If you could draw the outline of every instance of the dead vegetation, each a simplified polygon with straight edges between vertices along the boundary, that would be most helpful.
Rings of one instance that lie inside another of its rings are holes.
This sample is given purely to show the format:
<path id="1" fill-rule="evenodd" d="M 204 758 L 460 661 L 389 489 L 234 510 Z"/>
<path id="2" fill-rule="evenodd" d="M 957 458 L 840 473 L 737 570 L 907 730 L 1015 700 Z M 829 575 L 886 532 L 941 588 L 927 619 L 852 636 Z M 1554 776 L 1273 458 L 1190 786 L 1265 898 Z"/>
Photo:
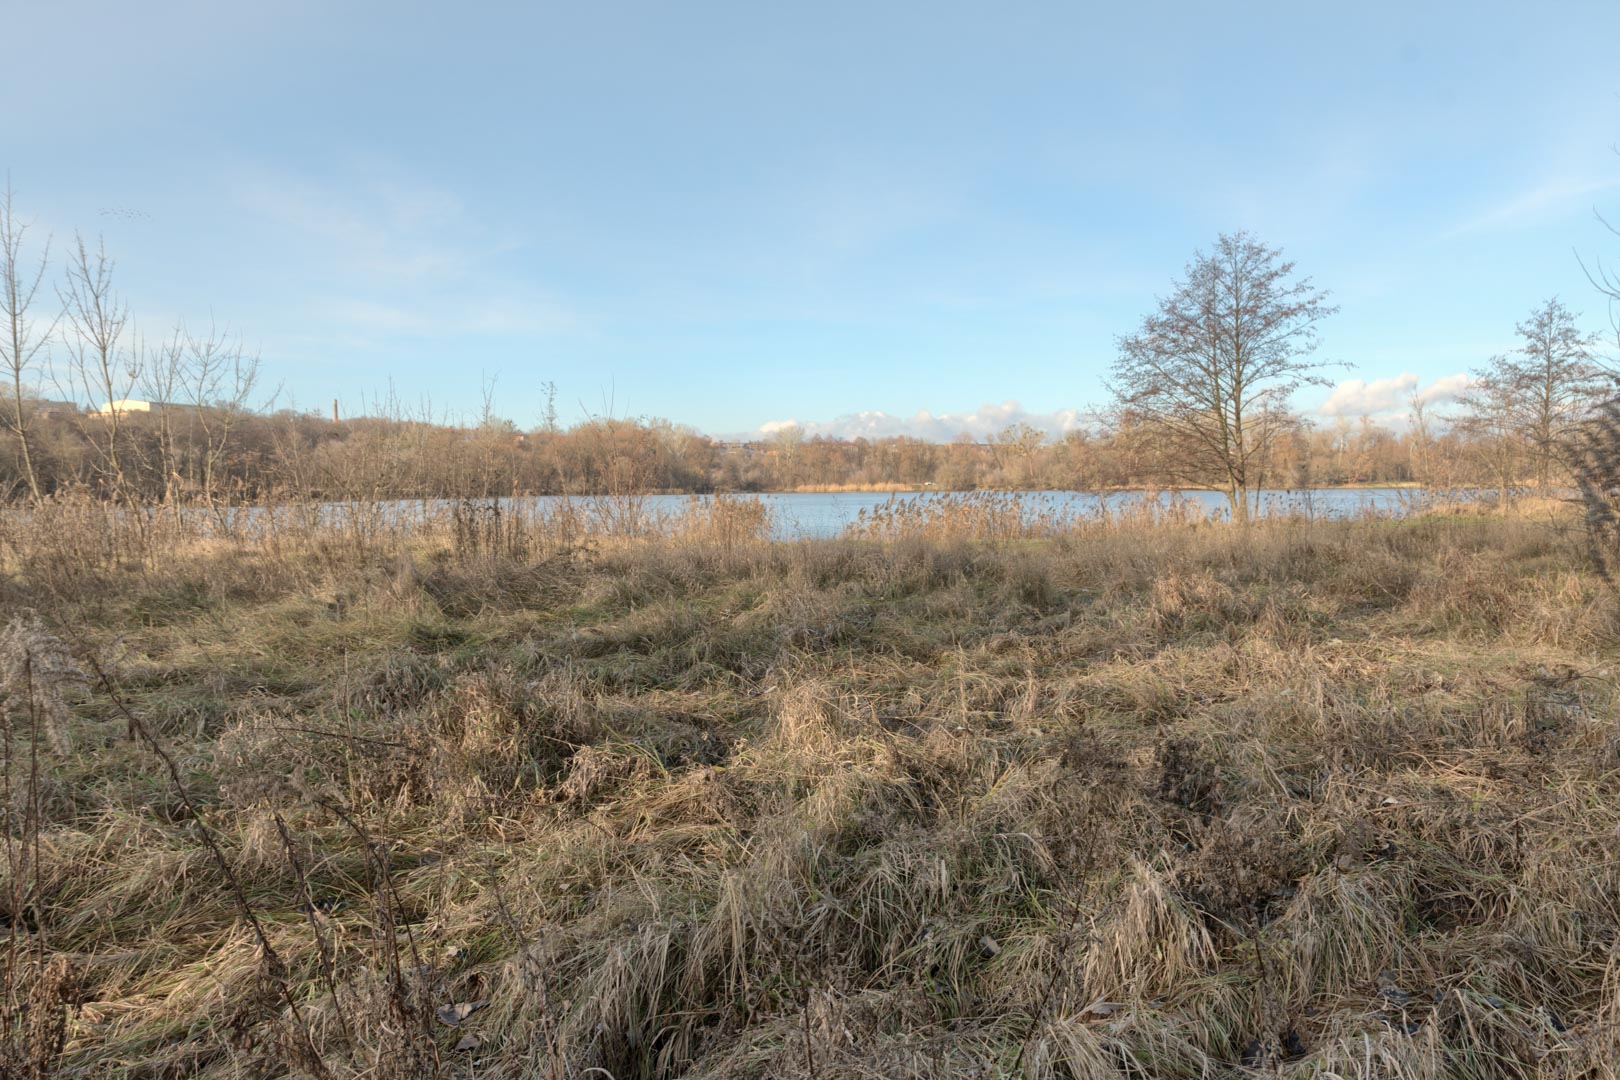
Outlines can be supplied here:
<path id="1" fill-rule="evenodd" d="M 465 508 L 425 528 L 360 518 L 204 535 L 172 522 L 110 524 L 91 507 L 50 507 L 4 532 L 5 824 L 0 1072 L 22 1076 L 940 1077 L 1601 1077 L 1620 1053 L 1620 732 L 1615 725 L 1615 598 L 1556 523 L 1484 516 L 1226 526 L 1125 516 L 1084 526 L 1011 529 L 1005 508 L 978 502 L 954 533 L 946 514 L 869 526 L 848 540 L 776 543 L 744 502 L 617 536 Z"/>

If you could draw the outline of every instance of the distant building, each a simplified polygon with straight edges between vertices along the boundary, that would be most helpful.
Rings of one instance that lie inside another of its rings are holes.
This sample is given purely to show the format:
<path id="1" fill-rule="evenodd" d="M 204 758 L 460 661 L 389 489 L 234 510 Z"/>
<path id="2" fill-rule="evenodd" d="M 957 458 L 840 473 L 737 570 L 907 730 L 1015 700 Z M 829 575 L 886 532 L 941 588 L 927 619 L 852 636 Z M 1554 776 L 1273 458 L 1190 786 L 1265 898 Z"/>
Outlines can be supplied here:
<path id="1" fill-rule="evenodd" d="M 183 408 L 180 404 L 140 399 L 117 399 L 92 410 L 95 415 L 107 416 L 117 414 L 146 413 L 167 408 Z"/>
<path id="2" fill-rule="evenodd" d="M 39 400 L 32 403 L 33 416 L 45 418 L 61 415 L 71 415 L 79 413 L 79 409 L 76 403 L 70 402 L 46 400 Z"/>

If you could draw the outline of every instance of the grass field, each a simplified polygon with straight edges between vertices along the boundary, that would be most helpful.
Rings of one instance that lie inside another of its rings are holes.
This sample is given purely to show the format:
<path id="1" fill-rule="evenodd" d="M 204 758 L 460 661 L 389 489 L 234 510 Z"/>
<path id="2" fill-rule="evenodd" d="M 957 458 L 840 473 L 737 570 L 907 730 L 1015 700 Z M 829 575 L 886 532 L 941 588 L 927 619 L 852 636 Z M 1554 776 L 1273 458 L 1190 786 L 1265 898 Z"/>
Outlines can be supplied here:
<path id="1" fill-rule="evenodd" d="M 1620 748 L 1614 664 L 1620 602 L 1558 519 L 1442 518 L 1236 527 L 1123 521 L 983 543 L 971 531 L 798 543 L 763 542 L 746 515 L 641 540 L 578 536 L 556 543 L 463 523 L 440 533 L 326 536 L 318 528 L 258 541 L 148 535 L 139 549 L 83 513 L 19 525 L 3 537 L 5 726 L 4 1075 L 503 1077 L 1602 1077 L 1620 1060 Z"/>

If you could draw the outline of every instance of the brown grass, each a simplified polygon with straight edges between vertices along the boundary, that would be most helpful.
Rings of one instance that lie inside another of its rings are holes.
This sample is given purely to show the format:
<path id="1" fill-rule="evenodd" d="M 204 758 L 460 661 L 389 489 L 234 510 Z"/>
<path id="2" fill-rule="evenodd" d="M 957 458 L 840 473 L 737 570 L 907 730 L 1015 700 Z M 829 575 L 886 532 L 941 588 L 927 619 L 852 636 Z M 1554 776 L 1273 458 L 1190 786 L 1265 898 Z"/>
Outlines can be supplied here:
<path id="1" fill-rule="evenodd" d="M 831 483 L 799 484 L 790 489 L 795 493 L 906 493 L 932 489 L 933 485 L 922 486 L 897 482 L 853 482 L 849 483 Z"/>
<path id="2" fill-rule="evenodd" d="M 1616 604 L 1557 520 L 1471 516 L 1230 528 L 1155 514 L 1013 526 L 1003 503 L 987 497 L 887 518 L 839 541 L 768 543 L 758 504 L 739 499 L 612 531 L 560 513 L 542 520 L 465 506 L 406 523 L 386 515 L 217 531 L 185 521 L 113 519 L 90 505 L 50 507 L 0 536 L 0 602 L 17 615 L 6 635 L 5 1001 L 0 1056 L 6 1075 L 638 1077 L 1600 1077 L 1620 1052 L 1620 812 L 1613 670 Z"/>

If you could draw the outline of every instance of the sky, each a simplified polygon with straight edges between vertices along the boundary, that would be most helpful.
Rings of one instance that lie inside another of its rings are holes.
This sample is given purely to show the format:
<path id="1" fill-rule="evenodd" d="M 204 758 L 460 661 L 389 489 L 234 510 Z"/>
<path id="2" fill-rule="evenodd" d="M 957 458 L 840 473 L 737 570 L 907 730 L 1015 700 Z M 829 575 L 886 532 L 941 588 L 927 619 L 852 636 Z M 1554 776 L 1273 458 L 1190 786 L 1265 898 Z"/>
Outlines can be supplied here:
<path id="1" fill-rule="evenodd" d="M 1321 333 L 1334 387 L 1302 392 L 1295 404 L 1327 423 L 1365 413 L 1397 422 L 1413 392 L 1443 406 L 1470 369 L 1511 346 L 1516 322 L 1556 294 L 1595 332 L 1610 322 L 1577 257 L 1620 259 L 1620 242 L 1594 214 L 1620 221 L 1620 5 L 1611 2 L 1280 4 L 872 3 L 439 3 L 2 0 L 8 83 L 0 108 L 0 162 L 36 235 L 103 234 L 137 324 L 155 333 L 179 320 L 229 326 L 257 351 L 278 405 L 359 413 L 386 395 L 448 419 L 478 413 L 488 391 L 498 412 L 527 428 L 541 419 L 548 381 L 564 421 L 588 415 L 659 416 L 725 437 L 799 424 L 810 434 L 985 434 L 1020 419 L 1059 432 L 1102 403 L 1116 344 L 1218 233 L 1246 229 L 1281 249 L 1341 307 Z"/>

